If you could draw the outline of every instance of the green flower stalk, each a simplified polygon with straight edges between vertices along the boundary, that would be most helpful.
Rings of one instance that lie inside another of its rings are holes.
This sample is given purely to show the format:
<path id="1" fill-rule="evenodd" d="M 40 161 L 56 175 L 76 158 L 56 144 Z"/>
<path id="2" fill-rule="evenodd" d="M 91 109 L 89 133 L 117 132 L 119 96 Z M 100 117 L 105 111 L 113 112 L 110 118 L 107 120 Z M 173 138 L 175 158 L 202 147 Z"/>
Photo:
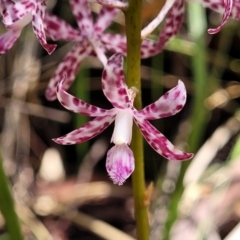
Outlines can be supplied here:
<path id="1" fill-rule="evenodd" d="M 140 56 L 141 38 L 141 22 L 142 0 L 130 0 L 128 9 L 125 12 L 126 31 L 127 41 L 127 71 L 126 75 L 128 87 L 136 87 L 139 91 L 135 99 L 134 104 L 137 109 L 142 109 L 141 94 L 141 79 L 140 66 L 141 60 Z M 132 182 L 134 199 L 135 207 L 135 213 L 137 233 L 137 240 L 149 240 L 149 227 L 147 207 L 144 203 L 145 184 L 144 169 L 143 139 L 141 134 L 139 130 L 135 124 L 133 127 L 133 133 L 131 147 L 133 151 L 135 158 L 135 169 L 132 175 Z"/>

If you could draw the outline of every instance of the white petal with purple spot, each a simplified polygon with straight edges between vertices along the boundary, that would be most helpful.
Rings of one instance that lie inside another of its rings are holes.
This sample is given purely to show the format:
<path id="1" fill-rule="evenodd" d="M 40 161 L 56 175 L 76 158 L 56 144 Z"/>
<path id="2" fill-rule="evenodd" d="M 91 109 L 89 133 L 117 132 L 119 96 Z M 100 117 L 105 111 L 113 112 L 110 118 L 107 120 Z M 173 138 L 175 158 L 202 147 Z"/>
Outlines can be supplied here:
<path id="1" fill-rule="evenodd" d="M 123 144 L 119 145 L 116 145 L 109 150 L 107 154 L 106 164 L 106 168 L 108 173 L 114 184 L 122 185 L 130 175 L 131 175 L 135 168 L 135 162 L 132 150 L 129 148 L 127 144 Z"/>

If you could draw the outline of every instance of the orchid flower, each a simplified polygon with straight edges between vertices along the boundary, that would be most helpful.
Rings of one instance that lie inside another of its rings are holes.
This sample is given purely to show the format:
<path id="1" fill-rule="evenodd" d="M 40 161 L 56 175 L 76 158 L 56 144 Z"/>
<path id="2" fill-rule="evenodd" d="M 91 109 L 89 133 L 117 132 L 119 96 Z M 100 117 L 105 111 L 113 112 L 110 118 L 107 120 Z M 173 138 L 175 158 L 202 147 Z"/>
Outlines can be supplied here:
<path id="1" fill-rule="evenodd" d="M 105 51 L 110 51 L 126 55 L 127 51 L 126 36 L 118 34 L 102 33 L 110 24 L 117 12 L 116 9 L 111 8 L 111 1 L 102 8 L 99 14 L 97 21 L 94 26 L 90 13 L 90 9 L 86 0 L 70 0 L 71 6 L 79 27 L 81 31 L 76 30 L 63 20 L 58 18 L 58 17 L 47 14 L 45 20 L 45 31 L 52 39 L 57 40 L 75 41 L 76 43 L 70 52 L 68 53 L 60 64 L 50 80 L 46 93 L 46 98 L 49 100 L 56 100 L 56 88 L 63 75 L 67 75 L 67 81 L 65 81 L 63 86 L 66 91 L 68 89 L 74 80 L 82 60 L 94 51 L 103 64 L 104 66 L 108 60 L 105 55 Z M 169 12 L 170 17 L 166 21 L 165 26 L 159 36 L 159 41 L 157 42 L 149 40 L 143 40 L 141 47 L 141 58 L 147 58 L 155 55 L 161 52 L 167 41 L 176 34 L 181 24 L 183 16 L 183 2 L 177 2 L 172 7 Z M 127 3 L 119 1 L 117 7 L 123 9 L 127 7 Z M 173 13 L 179 12 L 173 15 Z"/>
<path id="2" fill-rule="evenodd" d="M 45 13 L 45 0 L 23 0 L 15 2 L 8 0 L 0 0 L 0 8 L 3 19 L 2 20 L 4 24 L 8 29 L 6 33 L 0 36 L 0 54 L 4 54 L 10 49 L 11 49 L 14 44 L 19 37 L 23 29 L 28 23 L 32 22 L 33 30 L 40 43 L 46 51 L 50 54 L 55 50 L 56 46 L 55 44 L 48 44 L 46 40 L 46 36 L 44 30 L 44 24 L 43 24 Z"/>
<path id="3" fill-rule="evenodd" d="M 123 58 L 121 54 L 116 54 L 109 58 L 102 75 L 102 88 L 105 95 L 114 107 L 110 110 L 106 110 L 89 104 L 71 95 L 64 90 L 63 83 L 63 79 L 59 84 L 57 90 L 57 97 L 61 104 L 67 109 L 76 113 L 83 114 L 95 118 L 79 128 L 59 138 L 53 139 L 57 143 L 66 145 L 71 144 L 75 144 L 84 142 L 98 135 L 110 125 L 115 120 L 115 125 L 111 141 L 115 144 L 107 153 L 106 168 L 109 175 L 115 184 L 122 185 L 134 170 L 134 158 L 133 153 L 129 146 L 131 142 L 133 119 L 146 140 L 155 151 L 164 157 L 170 160 L 184 160 L 192 158 L 193 154 L 180 151 L 173 146 L 166 137 L 147 121 L 175 115 L 182 109 L 186 101 L 186 90 L 183 82 L 179 80 L 177 86 L 166 93 L 156 101 L 141 110 L 134 109 L 133 104 L 137 91 L 134 87 L 128 89 L 125 83 L 123 69 Z"/>
<path id="4" fill-rule="evenodd" d="M 94 25 L 93 19 L 91 15 L 91 11 L 86 0 L 70 0 L 70 4 L 74 15 L 76 19 L 80 31 L 73 28 L 67 23 L 63 20 L 55 16 L 50 15 L 46 15 L 45 21 L 46 21 L 45 29 L 47 33 L 52 39 L 56 40 L 60 39 L 65 40 L 70 40 L 76 42 L 75 44 L 68 54 L 67 54 L 59 65 L 49 82 L 48 87 L 46 91 L 46 98 L 49 100 L 56 100 L 56 90 L 58 82 L 60 81 L 63 75 L 67 75 L 67 81 L 64 82 L 64 88 L 67 90 L 75 78 L 80 65 L 82 60 L 88 56 L 95 53 L 105 67 L 107 62 L 107 58 L 105 54 L 106 48 L 106 42 L 102 41 L 103 32 L 111 23 L 113 19 L 118 11 L 118 9 L 116 9 L 105 7 L 102 8 Z"/>

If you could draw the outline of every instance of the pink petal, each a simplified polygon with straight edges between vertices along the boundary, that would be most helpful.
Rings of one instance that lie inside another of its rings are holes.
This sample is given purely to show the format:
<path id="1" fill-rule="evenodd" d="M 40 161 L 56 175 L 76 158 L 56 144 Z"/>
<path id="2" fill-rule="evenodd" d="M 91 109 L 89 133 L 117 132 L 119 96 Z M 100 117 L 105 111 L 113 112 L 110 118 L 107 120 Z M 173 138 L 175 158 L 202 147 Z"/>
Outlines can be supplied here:
<path id="1" fill-rule="evenodd" d="M 61 19 L 56 16 L 46 13 L 44 21 L 45 27 L 45 33 L 52 39 L 56 41 L 58 40 L 73 41 L 82 41 L 82 37 L 80 31 L 75 29 L 70 25 L 62 19 Z"/>
<path id="2" fill-rule="evenodd" d="M 84 34 L 89 36 L 89 35 L 93 33 L 94 26 L 93 28 L 93 22 L 91 12 L 87 0 L 70 0 L 70 3 L 72 10 L 77 22 L 80 29 Z"/>
<path id="3" fill-rule="evenodd" d="M 121 54 L 114 54 L 113 56 L 109 58 L 108 62 L 103 72 L 102 77 L 102 88 L 104 93 L 107 98 L 112 104 L 114 107 L 122 109 L 127 108 L 128 108 L 129 104 L 131 103 L 127 92 L 127 87 L 124 80 L 123 65 L 123 58 Z"/>
<path id="4" fill-rule="evenodd" d="M 45 50 L 50 54 L 54 51 L 57 45 L 55 44 L 48 44 L 46 40 L 46 36 L 45 34 L 43 21 L 45 17 L 45 9 L 46 7 L 44 1 L 40 0 L 36 0 L 36 6 L 34 10 L 33 11 L 32 22 L 33 30 L 38 39 L 38 40 Z"/>
<path id="5" fill-rule="evenodd" d="M 141 131 L 144 137 L 151 147 L 158 153 L 169 160 L 185 160 L 189 159 L 193 157 L 193 153 L 187 153 L 179 150 L 175 148 L 169 140 L 153 126 L 146 120 L 142 120 L 134 118 L 137 125 Z"/>
<path id="6" fill-rule="evenodd" d="M 56 93 L 57 91 L 57 85 L 64 75 L 66 76 L 66 81 L 65 79 L 63 88 L 66 90 L 70 87 L 76 76 L 82 60 L 87 56 L 88 56 L 92 49 L 92 47 L 91 47 L 86 39 L 84 39 L 84 41 L 80 43 L 75 44 L 75 45 L 72 49 L 64 58 L 58 66 L 48 85 L 46 92 L 46 98 L 49 100 L 55 100 L 57 97 Z"/>
<path id="7" fill-rule="evenodd" d="M 126 2 L 119 0 L 89 0 L 89 2 L 95 2 L 101 4 L 101 5 L 114 8 L 125 9 L 127 8 L 129 4 Z"/>
<path id="8" fill-rule="evenodd" d="M 32 14 L 32 12 L 36 5 L 34 1 L 32 0 L 27 0 L 17 1 L 15 4 L 13 1 L 9 0 L 1 0 L 1 10 L 3 18 L 2 20 L 5 26 L 10 27 L 15 23 L 21 20 L 27 16 L 28 14 Z M 23 27 L 28 23 L 23 23 L 21 27 Z M 30 18 L 28 22 L 32 21 L 31 20 L 31 18 Z"/>
<path id="9" fill-rule="evenodd" d="M 224 10 L 224 14 L 222 20 L 222 21 L 219 27 L 210 29 L 208 29 L 208 33 L 210 34 L 214 34 L 220 31 L 224 26 L 227 22 L 231 14 L 233 6 L 233 0 L 226 0 L 226 2 L 224 8 L 225 8 Z"/>
<path id="10" fill-rule="evenodd" d="M 106 49 L 115 53 L 120 53 L 126 56 L 127 52 L 126 40 L 126 36 L 118 34 L 113 34 L 105 33 L 101 35 L 101 39 L 103 44 L 104 44 L 105 49 Z"/>
<path id="11" fill-rule="evenodd" d="M 67 109 L 76 113 L 85 115 L 93 117 L 102 116 L 108 115 L 110 110 L 106 110 L 89 104 L 83 101 L 82 100 L 71 95 L 64 90 L 63 86 L 64 78 L 59 84 L 57 90 L 57 96 L 60 103 Z"/>
<path id="12" fill-rule="evenodd" d="M 68 145 L 80 143 L 87 141 L 91 139 L 99 134 L 104 130 L 113 122 L 115 117 L 115 112 L 110 112 L 109 115 L 101 117 L 97 117 L 91 121 L 90 121 L 78 129 L 75 130 L 61 137 L 52 140 L 59 144 Z"/>
<path id="13" fill-rule="evenodd" d="M 183 1 L 181 0 L 166 0 L 165 4 L 161 10 L 156 18 L 151 22 L 141 31 L 141 35 L 142 39 L 146 38 L 163 20 L 167 14 L 170 9 L 171 9 L 175 2 L 179 1 Z"/>
<path id="14" fill-rule="evenodd" d="M 139 111 L 138 111 L 137 115 L 142 115 L 145 119 L 154 120 L 152 119 L 157 119 L 174 115 L 180 111 L 183 107 L 185 105 L 186 99 L 186 90 L 184 85 L 183 82 L 179 80 L 177 86 L 171 89 L 171 90 L 167 92 L 161 97 L 158 100 Z"/>
<path id="15" fill-rule="evenodd" d="M 92 38 L 90 38 L 88 39 L 91 44 L 91 45 L 94 50 L 94 52 L 98 58 L 102 63 L 104 67 L 106 66 L 107 62 L 107 58 L 105 53 L 105 49 L 100 39 L 99 38 L 95 38 L 93 35 Z"/>
<path id="16" fill-rule="evenodd" d="M 135 166 L 135 162 L 132 150 L 129 148 L 127 144 L 123 144 L 121 145 L 116 145 L 109 150 L 107 154 L 106 164 L 106 168 L 108 173 L 114 184 L 122 185 L 126 180 L 132 173 L 134 170 Z"/>
<path id="17" fill-rule="evenodd" d="M 177 34 L 181 26 L 183 20 L 184 14 L 184 2 L 181 0 L 177 0 L 169 11 L 168 15 L 167 15 L 165 23 L 163 28 L 159 36 L 158 42 L 157 43 L 149 40 L 145 40 L 142 42 L 141 49 L 141 58 L 147 58 L 155 55 L 161 52 L 165 46 L 168 41 L 174 36 Z"/>
<path id="18" fill-rule="evenodd" d="M 194 0 L 202 4 L 204 8 L 205 7 L 208 8 L 221 14 L 223 14 L 227 12 L 226 9 L 229 8 L 229 3 L 231 6 L 231 3 L 226 1 L 230 1 L 228 0 L 217 0 L 213 2 L 214 1 L 204 0 Z M 230 15 L 233 19 L 235 19 L 240 20 L 240 2 L 238 1 L 232 1 L 232 9 Z"/>
<path id="19" fill-rule="evenodd" d="M 113 8 L 103 7 L 102 6 L 100 13 L 99 12 L 98 17 L 94 27 L 94 30 L 96 34 L 101 34 L 112 22 L 114 18 L 118 12 L 118 10 Z"/>
<path id="20" fill-rule="evenodd" d="M 21 33 L 22 30 L 21 29 L 19 30 L 12 30 L 10 29 L 9 31 L 4 34 L 0 36 L 0 54 L 4 54 L 5 53 L 10 49 L 11 49 L 14 44 L 19 37 Z"/>

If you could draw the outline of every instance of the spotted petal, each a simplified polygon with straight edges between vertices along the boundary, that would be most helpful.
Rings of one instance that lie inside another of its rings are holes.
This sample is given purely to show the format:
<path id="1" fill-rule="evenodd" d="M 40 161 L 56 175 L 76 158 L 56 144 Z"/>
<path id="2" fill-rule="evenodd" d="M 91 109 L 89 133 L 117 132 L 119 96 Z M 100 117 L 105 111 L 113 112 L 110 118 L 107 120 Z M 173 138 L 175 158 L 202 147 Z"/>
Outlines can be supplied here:
<path id="1" fill-rule="evenodd" d="M 151 22 L 141 31 L 141 35 L 142 39 L 146 38 L 163 20 L 176 1 L 183 1 L 181 0 L 166 0 L 165 4 L 161 10 L 156 18 Z"/>
<path id="2" fill-rule="evenodd" d="M 80 29 L 85 35 L 90 35 L 93 31 L 94 27 L 93 26 L 93 20 L 91 14 L 91 13 L 87 0 L 70 0 L 70 4 L 74 15 Z"/>
<path id="3" fill-rule="evenodd" d="M 155 151 L 164 157 L 170 160 L 185 160 L 189 159 L 193 157 L 193 153 L 187 153 L 179 150 L 175 148 L 169 140 L 153 126 L 146 120 L 140 120 L 135 118 L 135 121 L 137 125 L 141 131 L 143 135 L 146 140 Z"/>
<path id="4" fill-rule="evenodd" d="M 94 51 L 98 58 L 102 63 L 104 67 L 106 66 L 107 62 L 107 58 L 105 52 L 105 48 L 101 41 L 98 40 L 100 39 L 93 37 L 88 41 L 90 42 L 92 47 L 94 50 Z"/>
<path id="5" fill-rule="evenodd" d="M 233 0 L 226 0 L 224 13 L 221 24 L 216 28 L 208 29 L 208 33 L 210 34 L 214 34 L 220 31 L 224 26 L 228 20 L 231 14 L 233 6 Z"/>
<path id="6" fill-rule="evenodd" d="M 115 8 L 123 9 L 123 10 L 127 8 L 128 6 L 128 2 L 123 1 L 119 0 L 89 0 L 89 2 L 95 2 L 100 4 L 104 6 Z"/>
<path id="7" fill-rule="evenodd" d="M 45 50 L 50 54 L 54 51 L 57 45 L 55 44 L 48 44 L 46 40 L 46 34 L 45 36 L 44 26 L 43 22 L 45 17 L 45 9 L 46 7 L 44 1 L 40 0 L 35 0 L 36 2 L 36 6 L 32 13 L 33 14 L 32 18 L 32 22 L 33 30 L 38 39 L 38 40 Z"/>
<path id="8" fill-rule="evenodd" d="M 54 139 L 53 139 L 56 143 L 66 145 L 68 145 L 80 143 L 87 141 L 91 139 L 99 134 L 109 126 L 114 120 L 116 114 L 113 110 L 110 115 L 110 112 L 109 115 L 101 117 L 97 117 L 91 121 L 90 121 L 78 129 L 75 130 L 61 137 Z"/>
<path id="9" fill-rule="evenodd" d="M 109 58 L 108 62 L 103 72 L 102 79 L 102 88 L 104 93 L 107 98 L 112 104 L 114 107 L 122 109 L 127 108 L 128 108 L 130 101 L 127 91 L 127 87 L 124 80 L 123 65 L 123 58 L 121 54 L 114 54 L 113 56 Z"/>
<path id="10" fill-rule="evenodd" d="M 5 53 L 10 49 L 11 49 L 14 44 L 19 37 L 21 33 L 21 29 L 19 30 L 9 30 L 4 34 L 0 36 L 0 54 L 4 54 Z"/>
<path id="11" fill-rule="evenodd" d="M 50 100 L 54 100 L 57 98 L 56 93 L 57 89 L 57 85 L 64 75 L 66 76 L 66 80 L 64 82 L 63 88 L 66 90 L 70 87 L 75 78 L 81 62 L 86 56 L 88 56 L 92 49 L 87 40 L 85 39 L 83 42 L 75 44 L 75 45 L 70 52 L 66 55 L 57 68 L 54 74 L 50 80 L 45 94 L 47 99 Z"/>
<path id="12" fill-rule="evenodd" d="M 183 0 L 177 0 L 169 11 L 163 28 L 159 36 L 158 42 L 146 39 L 143 40 L 141 46 L 141 58 L 148 58 L 153 56 L 161 52 L 165 46 L 166 44 L 170 39 L 171 38 L 177 34 L 181 26 L 184 14 L 184 4 Z M 122 35 L 117 34 L 115 35 L 111 34 L 107 34 L 105 33 L 101 38 L 102 40 L 105 44 L 105 48 L 109 50 L 110 51 L 122 53 L 124 55 L 126 55 L 127 51 L 126 46 L 126 37 Z"/>
<path id="13" fill-rule="evenodd" d="M 45 23 L 45 31 L 48 36 L 52 39 L 56 41 L 58 40 L 73 41 L 77 41 L 81 42 L 82 40 L 81 32 L 75 29 L 69 24 L 62 19 L 61 19 L 56 16 L 47 13 L 45 16 L 44 25 Z"/>
<path id="14" fill-rule="evenodd" d="M 175 2 L 167 15 L 165 23 L 163 28 L 159 36 L 158 42 L 156 43 L 151 42 L 153 41 L 143 41 L 141 47 L 141 54 L 142 58 L 147 58 L 155 55 L 161 52 L 165 46 L 168 41 L 174 36 L 177 34 L 181 26 L 183 20 L 184 14 L 184 1 L 182 0 L 177 0 Z"/>
<path id="15" fill-rule="evenodd" d="M 103 43 L 105 48 L 109 51 L 115 52 L 116 53 L 120 53 L 126 56 L 127 52 L 126 41 L 126 36 L 118 34 L 103 33 L 105 34 L 101 35 L 101 40 Z"/>
<path id="16" fill-rule="evenodd" d="M 142 115 L 145 119 L 154 120 L 152 119 L 157 119 L 174 115 L 180 111 L 183 107 L 185 105 L 186 99 L 186 90 L 184 85 L 182 81 L 179 80 L 177 86 L 173 88 L 169 91 L 167 92 L 155 102 L 147 106 L 143 109 L 137 112 L 139 113 L 136 114 Z"/>
<path id="17" fill-rule="evenodd" d="M 114 18 L 118 12 L 118 10 L 114 8 L 104 7 L 102 7 L 98 15 L 97 21 L 96 21 L 94 26 L 94 30 L 97 34 L 101 34 L 112 22 Z"/>
<path id="18" fill-rule="evenodd" d="M 10 27 L 15 23 L 21 20 L 23 20 L 28 14 L 32 13 L 33 9 L 37 6 L 36 5 L 35 1 L 29 0 L 25 0 L 14 2 L 10 0 L 1 0 L 1 10 L 3 18 L 2 20 L 3 22 L 6 27 Z M 21 27 L 23 27 L 27 24 L 23 23 Z M 32 21 L 30 17 L 28 22 Z"/>
<path id="19" fill-rule="evenodd" d="M 109 111 L 111 111 L 112 110 L 107 110 L 94 106 L 83 101 L 82 100 L 71 95 L 64 90 L 63 86 L 64 78 L 59 84 L 57 90 L 57 96 L 60 103 L 67 109 L 71 111 L 76 113 L 85 115 L 93 117 L 102 116 L 108 115 Z"/>

